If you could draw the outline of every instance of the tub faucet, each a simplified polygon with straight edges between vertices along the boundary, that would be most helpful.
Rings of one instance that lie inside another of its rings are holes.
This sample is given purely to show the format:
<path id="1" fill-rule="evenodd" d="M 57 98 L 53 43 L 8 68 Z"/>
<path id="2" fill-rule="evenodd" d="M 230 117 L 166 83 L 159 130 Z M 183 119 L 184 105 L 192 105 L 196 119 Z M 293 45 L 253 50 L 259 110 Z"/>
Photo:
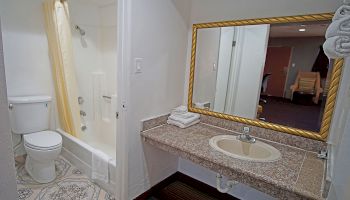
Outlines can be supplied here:
<path id="1" fill-rule="evenodd" d="M 250 129 L 249 127 L 244 127 L 243 129 L 243 133 L 238 136 L 237 135 L 238 140 L 242 141 L 243 142 L 250 143 L 252 144 L 256 142 L 256 139 L 249 135 Z"/>

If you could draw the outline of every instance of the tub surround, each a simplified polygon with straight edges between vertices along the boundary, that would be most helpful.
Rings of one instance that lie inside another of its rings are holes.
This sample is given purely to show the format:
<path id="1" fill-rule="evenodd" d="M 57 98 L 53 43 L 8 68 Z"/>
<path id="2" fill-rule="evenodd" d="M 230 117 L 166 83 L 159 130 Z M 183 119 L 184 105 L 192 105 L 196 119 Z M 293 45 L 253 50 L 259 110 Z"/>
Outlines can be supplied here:
<path id="1" fill-rule="evenodd" d="M 202 123 L 186 129 L 182 129 L 166 124 L 161 125 L 164 117 L 153 119 L 152 123 L 147 124 L 148 130 L 141 132 L 144 141 L 161 149 L 191 161 L 226 176 L 243 184 L 245 184 L 279 199 L 322 199 L 322 192 L 325 168 L 325 162 L 317 158 L 317 154 L 303 149 L 267 140 L 261 139 L 264 142 L 273 146 L 281 152 L 282 158 L 275 162 L 266 163 L 247 161 L 232 158 L 212 149 L 209 144 L 209 139 L 216 135 L 237 134 L 232 131 Z M 213 121 L 202 116 L 202 122 Z M 226 124 L 221 121 L 220 124 Z"/>

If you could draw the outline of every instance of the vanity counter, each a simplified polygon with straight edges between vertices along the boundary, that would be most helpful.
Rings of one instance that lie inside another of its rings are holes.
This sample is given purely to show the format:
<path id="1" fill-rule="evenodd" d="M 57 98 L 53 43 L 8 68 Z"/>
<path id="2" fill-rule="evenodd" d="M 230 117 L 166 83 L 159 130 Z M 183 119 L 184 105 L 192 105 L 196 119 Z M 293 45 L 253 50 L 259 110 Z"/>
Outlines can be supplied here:
<path id="1" fill-rule="evenodd" d="M 324 177 L 325 162 L 317 158 L 317 154 L 297 148 L 261 139 L 257 139 L 273 146 L 281 152 L 281 157 L 278 161 L 272 162 L 261 162 L 247 161 L 233 158 L 225 155 L 213 149 L 209 144 L 209 139 L 214 136 L 219 135 L 236 135 L 236 133 L 228 130 L 201 123 L 186 129 L 181 129 L 171 125 L 163 125 L 141 132 L 144 141 L 163 150 L 179 156 L 226 176 L 231 179 L 250 186 L 256 189 L 279 199 L 322 199 L 322 189 Z"/>

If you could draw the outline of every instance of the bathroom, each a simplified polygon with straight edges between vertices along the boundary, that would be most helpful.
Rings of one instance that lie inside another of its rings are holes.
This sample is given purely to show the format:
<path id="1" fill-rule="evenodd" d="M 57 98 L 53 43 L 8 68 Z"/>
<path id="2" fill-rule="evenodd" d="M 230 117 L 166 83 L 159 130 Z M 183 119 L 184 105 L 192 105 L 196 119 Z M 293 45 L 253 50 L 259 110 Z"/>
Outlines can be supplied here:
<path id="1" fill-rule="evenodd" d="M 56 187 L 49 187 L 55 184 L 62 188 L 59 183 L 78 176 L 100 190 L 98 197 L 94 196 L 89 199 L 107 199 L 113 196 L 117 199 L 135 199 L 177 172 L 184 174 L 215 189 L 213 195 L 216 191 L 216 174 L 221 172 L 224 177 L 222 188 L 226 179 L 232 179 L 224 171 L 206 167 L 183 155 L 169 151 L 149 142 L 152 130 L 143 131 L 159 123 L 149 119 L 160 118 L 162 122 L 174 107 L 190 104 L 189 97 L 193 24 L 204 23 L 314 14 L 323 13 L 333 13 L 345 2 L 341 0 L 301 1 L 273 0 L 256 1 L 252 0 L 220 0 L 216 1 L 204 0 L 98 0 L 66 0 L 69 11 L 72 53 L 74 60 L 74 72 L 79 93 L 76 97 L 82 97 L 82 104 L 78 106 L 80 136 L 76 137 L 65 132 L 59 121 L 52 57 L 48 41 L 43 6 L 45 0 L 11 1 L 0 1 L 1 34 L 3 50 L 0 55 L 0 72 L 1 80 L 0 155 L 0 199 L 44 199 L 46 194 L 37 187 L 53 191 Z M 58 173 L 55 181 L 41 185 L 36 183 L 34 188 L 18 187 L 23 179 L 17 174 L 15 167 L 21 160 L 14 160 L 15 155 L 24 151 L 12 148 L 22 139 L 11 133 L 8 98 L 21 96 L 51 96 L 49 129 L 58 133 L 62 136 L 62 148 L 59 158 L 65 162 L 57 162 L 56 170 L 64 168 L 68 163 L 70 167 L 65 177 Z M 328 154 L 334 155 L 334 167 L 327 169 L 333 180 L 328 199 L 348 199 L 349 195 L 345 189 L 349 186 L 348 179 L 338 178 L 342 175 L 348 176 L 346 172 L 350 162 L 346 156 L 350 149 L 344 147 L 349 139 L 349 121 L 345 121 L 349 108 L 349 69 L 348 58 L 345 58 L 342 76 L 328 138 L 338 135 L 341 139 L 329 141 Z M 246 183 L 234 186 L 229 192 L 232 197 L 240 199 L 280 199 L 267 191 L 267 187 Z M 98 151 L 108 160 L 109 184 L 91 179 L 92 155 Z M 215 127 L 230 122 L 237 123 L 236 118 L 229 117 L 222 119 L 193 106 L 191 111 L 201 113 L 201 124 L 209 124 L 216 123 Z M 293 139 L 307 141 L 311 145 L 326 144 L 313 135 L 299 136 L 293 135 Z M 248 123 L 252 133 L 262 128 Z M 251 134 L 259 140 L 265 141 L 271 139 Z M 79 197 L 64 196 L 60 199 L 84 199 Z M 267 136 L 271 136 L 270 129 L 263 129 Z M 219 130 L 232 129 L 232 124 Z M 206 100 L 197 100 L 205 107 Z M 309 179 L 318 181 L 320 177 L 313 177 Z M 292 77 L 290 84 L 294 83 L 296 77 Z M 261 115 L 268 120 L 271 115 Z M 194 83 L 194 95 L 198 85 Z M 198 29 L 199 38 L 202 29 Z M 198 124 L 187 129 L 194 129 Z M 193 144 L 193 148 L 201 148 Z M 193 103 L 197 102 L 195 95 Z M 82 173 L 81 177 L 76 173 Z"/>

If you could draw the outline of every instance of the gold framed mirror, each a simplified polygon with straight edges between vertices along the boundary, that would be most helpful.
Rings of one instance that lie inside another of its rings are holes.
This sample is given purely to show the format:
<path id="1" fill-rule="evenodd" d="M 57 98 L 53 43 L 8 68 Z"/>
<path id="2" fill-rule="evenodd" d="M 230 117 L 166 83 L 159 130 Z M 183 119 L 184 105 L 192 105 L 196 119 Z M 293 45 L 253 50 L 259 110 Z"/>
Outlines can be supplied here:
<path id="1" fill-rule="evenodd" d="M 314 128 L 303 128 L 303 123 L 313 117 L 302 119 L 303 113 L 299 113 L 301 119 L 299 124 L 291 122 L 292 126 L 274 121 L 266 120 L 259 118 L 260 107 L 269 107 L 266 105 L 260 106 L 261 97 L 267 84 L 263 79 L 267 75 L 266 68 L 268 60 L 275 61 L 267 56 L 268 50 L 272 36 L 289 37 L 321 37 L 332 19 L 334 13 L 322 13 L 318 14 L 239 20 L 194 24 L 192 30 L 192 41 L 188 99 L 188 110 L 193 112 L 264 128 L 322 141 L 326 141 L 330 128 L 343 66 L 343 59 L 327 61 L 327 68 L 323 65 L 315 71 L 315 64 L 319 58 L 321 50 L 320 45 L 315 62 L 310 70 L 310 64 L 306 64 L 309 71 L 294 70 L 294 76 L 289 79 L 282 77 L 290 72 L 296 65 L 292 61 L 293 50 L 279 48 L 275 49 L 275 56 L 270 56 L 282 60 L 282 52 L 287 52 L 285 57 L 289 59 L 282 70 L 273 70 L 275 73 L 271 91 L 284 89 L 280 92 L 283 97 L 267 95 L 271 102 L 281 97 L 286 104 L 294 106 L 289 110 L 296 110 L 300 108 L 307 108 L 305 104 L 294 103 L 298 98 L 313 102 L 312 109 L 317 109 L 318 126 Z M 233 70 L 234 63 L 240 63 L 241 69 L 248 69 L 250 65 L 256 67 L 252 61 L 260 59 L 259 70 L 252 68 L 242 85 L 246 88 L 248 83 L 253 82 L 257 83 L 250 89 L 240 89 L 244 91 L 255 91 L 255 97 L 240 95 L 238 83 L 234 86 L 235 78 L 242 77 L 240 73 L 237 77 L 238 69 Z M 215 72 L 214 78 L 198 75 L 195 71 L 200 71 L 202 66 L 210 65 L 210 70 Z M 214 87 L 213 95 L 206 98 L 215 97 L 217 103 L 208 101 L 204 98 L 200 101 L 196 95 L 207 92 Z M 251 117 L 247 117 L 245 112 L 233 112 L 232 104 L 239 108 L 254 108 Z M 230 90 L 233 97 L 242 96 L 241 104 L 232 101 L 228 102 Z M 242 62 L 244 49 L 250 41 L 251 48 L 245 51 L 249 53 L 245 57 L 246 62 Z M 304 32 L 303 36 L 292 34 L 284 31 L 297 29 L 298 34 Z M 216 47 L 206 36 L 215 35 Z M 253 99 L 256 103 L 252 105 L 246 105 L 249 99 Z M 236 39 L 240 37 L 245 38 L 247 44 Z M 263 42 L 256 40 L 259 31 Z M 277 107 L 270 106 L 270 110 L 281 110 Z M 287 80 L 294 80 L 293 85 L 287 84 Z M 282 84 L 276 84 L 277 79 L 282 79 Z M 225 39 L 229 35 L 229 46 Z M 213 82 L 216 87 L 210 86 L 209 82 Z M 326 75 L 320 76 L 326 68 Z M 225 51 L 225 46 L 229 48 L 230 52 Z M 234 53 L 242 57 L 233 57 Z M 225 62 L 228 67 L 221 67 Z M 208 58 L 215 57 L 213 62 Z M 221 58 L 225 53 L 227 58 Z M 291 94 L 286 98 L 287 92 Z M 279 118 L 278 113 L 274 118 Z M 298 118 L 298 113 L 293 114 Z M 261 45 L 261 51 L 257 48 Z M 260 55 L 254 52 L 262 52 Z M 309 60 L 305 58 L 299 60 Z M 254 79 L 252 74 L 256 74 Z M 249 32 L 252 36 L 248 37 Z M 211 52 L 207 53 L 209 48 Z M 282 108 L 280 113 L 284 112 Z M 313 75 L 311 79 L 309 75 Z"/>

